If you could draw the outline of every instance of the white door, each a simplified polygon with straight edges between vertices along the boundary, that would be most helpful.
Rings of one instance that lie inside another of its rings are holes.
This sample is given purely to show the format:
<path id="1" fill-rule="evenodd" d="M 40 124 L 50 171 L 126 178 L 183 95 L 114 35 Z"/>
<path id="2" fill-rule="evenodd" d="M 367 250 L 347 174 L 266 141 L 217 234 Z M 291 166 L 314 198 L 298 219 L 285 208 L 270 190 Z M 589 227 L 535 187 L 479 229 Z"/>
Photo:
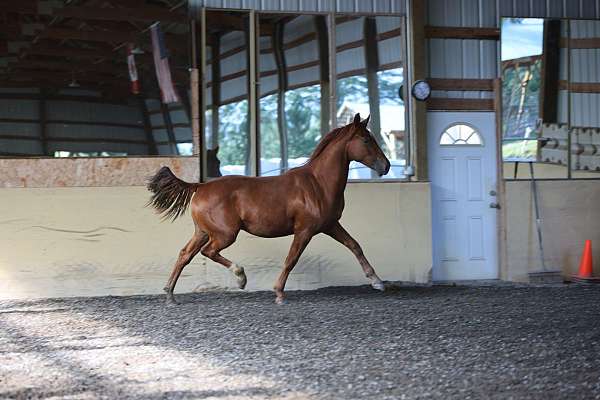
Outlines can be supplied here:
<path id="1" fill-rule="evenodd" d="M 497 253 L 497 208 L 493 208 L 497 202 L 495 117 L 494 113 L 482 112 L 429 112 L 427 124 L 432 201 L 433 267 L 432 277 L 434 281 L 486 279 L 494 279 L 498 278 Z"/>

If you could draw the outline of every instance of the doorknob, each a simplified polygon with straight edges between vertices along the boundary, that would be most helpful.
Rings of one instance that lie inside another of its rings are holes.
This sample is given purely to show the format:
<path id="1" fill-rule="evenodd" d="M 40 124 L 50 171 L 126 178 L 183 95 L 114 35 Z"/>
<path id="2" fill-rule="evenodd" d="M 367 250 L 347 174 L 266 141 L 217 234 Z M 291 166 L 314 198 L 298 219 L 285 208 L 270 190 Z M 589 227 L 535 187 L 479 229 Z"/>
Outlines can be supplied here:
<path id="1" fill-rule="evenodd" d="M 497 194 L 498 193 L 494 190 L 490 190 L 489 195 L 492 196 L 496 196 Z"/>
<path id="2" fill-rule="evenodd" d="M 499 203 L 493 202 L 491 203 L 490 203 L 489 207 L 492 208 L 500 209 L 501 208 Z"/>

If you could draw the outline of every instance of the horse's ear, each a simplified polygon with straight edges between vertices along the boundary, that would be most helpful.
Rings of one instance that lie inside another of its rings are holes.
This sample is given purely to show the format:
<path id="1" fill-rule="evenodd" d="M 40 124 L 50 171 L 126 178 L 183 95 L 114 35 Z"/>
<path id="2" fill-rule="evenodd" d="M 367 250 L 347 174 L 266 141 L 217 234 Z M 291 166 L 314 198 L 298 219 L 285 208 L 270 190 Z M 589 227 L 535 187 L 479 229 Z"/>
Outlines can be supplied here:
<path id="1" fill-rule="evenodd" d="M 359 126 L 361 118 L 360 119 L 360 114 L 358 113 L 356 113 L 353 121 L 354 126 Z"/>
<path id="2" fill-rule="evenodd" d="M 369 115 L 362 123 L 362 125 L 366 128 L 370 119 L 370 113 Z"/>

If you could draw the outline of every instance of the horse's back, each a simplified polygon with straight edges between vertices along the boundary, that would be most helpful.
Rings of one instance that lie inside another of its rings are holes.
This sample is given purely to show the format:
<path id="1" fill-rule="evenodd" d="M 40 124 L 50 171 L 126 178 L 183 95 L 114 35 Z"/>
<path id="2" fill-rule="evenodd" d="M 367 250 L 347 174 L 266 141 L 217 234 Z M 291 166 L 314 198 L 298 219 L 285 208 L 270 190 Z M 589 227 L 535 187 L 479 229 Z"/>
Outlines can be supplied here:
<path id="1" fill-rule="evenodd" d="M 304 177 L 299 172 L 270 177 L 250 177 L 235 175 L 221 177 L 199 186 L 196 195 L 192 212 L 202 219 L 202 214 L 210 214 L 211 218 L 221 220 L 230 224 L 236 220 L 239 224 L 240 228 L 259 236 L 269 237 L 284 236 L 293 233 L 295 209 L 303 204 L 303 182 Z"/>

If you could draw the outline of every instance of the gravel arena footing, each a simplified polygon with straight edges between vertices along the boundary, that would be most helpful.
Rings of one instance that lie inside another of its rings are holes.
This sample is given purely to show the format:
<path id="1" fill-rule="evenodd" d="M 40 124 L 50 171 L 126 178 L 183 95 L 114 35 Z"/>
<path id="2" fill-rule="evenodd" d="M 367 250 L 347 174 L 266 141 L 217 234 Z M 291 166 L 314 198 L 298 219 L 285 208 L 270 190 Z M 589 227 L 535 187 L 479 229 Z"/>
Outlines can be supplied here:
<path id="1" fill-rule="evenodd" d="M 287 305 L 276 306 L 270 292 L 211 292 L 176 295 L 180 306 L 166 306 L 164 296 L 140 296 L 50 299 L 26 301 L 0 301 L 0 398 L 215 399 L 405 399 L 413 398 L 500 399 L 577 399 L 600 398 L 600 287 L 566 285 L 547 287 L 521 286 L 457 286 L 409 287 L 393 285 L 383 295 L 366 287 L 329 288 L 315 291 L 289 292 Z"/>

